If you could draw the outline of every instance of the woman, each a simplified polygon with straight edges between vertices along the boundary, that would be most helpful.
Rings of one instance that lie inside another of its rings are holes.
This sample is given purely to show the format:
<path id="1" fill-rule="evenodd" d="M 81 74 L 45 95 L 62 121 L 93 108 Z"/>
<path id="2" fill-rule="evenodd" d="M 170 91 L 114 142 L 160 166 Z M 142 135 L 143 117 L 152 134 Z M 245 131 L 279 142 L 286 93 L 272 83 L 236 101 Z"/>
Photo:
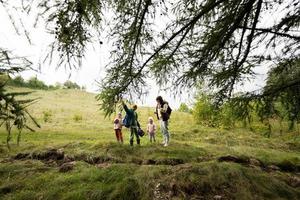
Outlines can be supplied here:
<path id="1" fill-rule="evenodd" d="M 168 121 L 170 116 L 168 112 L 167 112 L 170 108 L 168 104 L 168 102 L 164 101 L 162 97 L 160 96 L 159 95 L 156 99 L 157 104 L 155 113 L 157 116 L 158 120 L 160 120 L 160 126 L 163 137 L 163 144 L 164 146 L 168 146 L 169 142 L 170 136 L 168 129 Z"/>

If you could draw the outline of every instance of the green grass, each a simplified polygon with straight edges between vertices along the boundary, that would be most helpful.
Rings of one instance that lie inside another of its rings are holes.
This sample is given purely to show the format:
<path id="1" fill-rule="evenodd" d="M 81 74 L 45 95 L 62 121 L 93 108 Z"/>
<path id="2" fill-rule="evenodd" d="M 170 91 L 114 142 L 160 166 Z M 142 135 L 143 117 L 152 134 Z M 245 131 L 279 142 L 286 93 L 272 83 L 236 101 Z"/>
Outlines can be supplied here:
<path id="1" fill-rule="evenodd" d="M 29 108 L 41 125 L 41 129 L 36 128 L 36 132 L 23 131 L 20 147 L 16 145 L 16 131 L 13 132 L 14 136 L 11 145 L 11 152 L 6 147 L 6 133 L 3 127 L 0 131 L 0 199 L 158 199 L 158 197 L 176 199 L 212 199 L 219 195 L 224 199 L 300 199 L 300 187 L 292 187 L 289 183 L 291 177 L 299 177 L 299 174 L 280 171 L 268 172 L 261 169 L 233 163 L 217 161 L 218 157 L 226 155 L 233 155 L 258 159 L 266 165 L 274 164 L 280 166 L 285 165 L 300 166 L 300 138 L 293 133 L 273 134 L 271 138 L 266 138 L 261 131 L 252 132 L 248 129 L 238 128 L 231 130 L 204 127 L 196 124 L 190 114 L 173 111 L 170 122 L 171 142 L 169 147 L 163 147 L 159 144 L 162 140 L 159 129 L 157 133 L 157 143 L 151 144 L 146 136 L 141 139 L 141 146 L 129 147 L 129 130 L 123 129 L 124 145 L 117 144 L 113 130 L 113 117 L 104 119 L 104 114 L 99 109 L 98 103 L 92 94 L 86 92 L 74 90 L 65 90 L 43 91 L 37 90 L 29 97 L 41 99 Z M 66 173 L 58 172 L 58 165 L 53 165 L 37 160 L 15 160 L 10 158 L 18 153 L 36 153 L 45 151 L 54 148 L 63 150 L 67 156 L 78 158 L 73 170 Z M 154 108 L 139 107 L 138 112 L 141 124 L 145 130 L 148 117 L 153 115 Z M 91 159 L 96 157 L 111 158 L 108 162 L 102 165 L 88 164 L 84 159 Z M 156 165 L 145 165 L 147 160 L 156 160 Z M 171 165 L 178 160 L 182 164 L 176 165 Z M 11 88 L 11 90 L 27 90 L 25 89 Z"/>

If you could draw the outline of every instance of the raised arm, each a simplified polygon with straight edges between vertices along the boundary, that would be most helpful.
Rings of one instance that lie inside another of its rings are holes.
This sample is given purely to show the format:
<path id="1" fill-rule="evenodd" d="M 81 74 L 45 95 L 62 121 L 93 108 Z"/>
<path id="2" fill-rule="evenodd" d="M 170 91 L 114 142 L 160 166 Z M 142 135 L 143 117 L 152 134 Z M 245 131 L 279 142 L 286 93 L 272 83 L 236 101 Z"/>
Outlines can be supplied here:
<path id="1" fill-rule="evenodd" d="M 123 100 L 121 101 L 124 109 L 127 114 L 130 112 L 127 105 L 125 104 Z"/>

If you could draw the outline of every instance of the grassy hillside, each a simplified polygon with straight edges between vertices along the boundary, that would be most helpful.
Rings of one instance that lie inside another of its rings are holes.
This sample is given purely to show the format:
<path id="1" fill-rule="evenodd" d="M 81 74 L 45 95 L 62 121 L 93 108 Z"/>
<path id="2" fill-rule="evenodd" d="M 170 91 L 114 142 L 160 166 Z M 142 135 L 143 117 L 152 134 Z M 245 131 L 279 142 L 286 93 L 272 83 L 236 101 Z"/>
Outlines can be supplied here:
<path id="1" fill-rule="evenodd" d="M 208 128 L 195 124 L 191 115 L 186 113 L 173 112 L 170 120 L 171 144 L 167 147 L 162 147 L 160 143 L 162 139 L 158 129 L 158 143 L 151 144 L 146 136 L 141 139 L 141 146 L 129 147 L 129 131 L 125 129 L 123 133 L 125 144 L 121 145 L 117 144 L 112 127 L 112 119 L 105 118 L 96 102 L 93 94 L 75 90 L 56 90 L 52 91 L 37 91 L 31 94 L 31 98 L 42 98 L 30 107 L 31 112 L 38 120 L 42 127 L 34 132 L 24 131 L 20 146 L 15 146 L 16 141 L 12 141 L 12 150 L 8 151 L 5 144 L 6 134 L 4 129 L 0 128 L 0 199 L 300 199 L 300 139 L 289 133 L 268 138 L 259 133 L 255 133 L 245 129 L 225 130 Z M 138 108 L 141 124 L 145 127 L 149 116 L 153 116 L 153 108 Z M 11 90 L 26 90 L 13 88 Z"/>

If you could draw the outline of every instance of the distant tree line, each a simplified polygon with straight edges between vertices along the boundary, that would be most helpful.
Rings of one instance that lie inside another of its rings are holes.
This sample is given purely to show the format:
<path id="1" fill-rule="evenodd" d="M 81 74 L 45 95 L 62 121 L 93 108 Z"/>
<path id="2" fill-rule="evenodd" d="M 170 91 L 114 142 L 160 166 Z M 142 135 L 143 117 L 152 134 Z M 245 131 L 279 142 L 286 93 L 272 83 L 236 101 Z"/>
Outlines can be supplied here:
<path id="1" fill-rule="evenodd" d="M 17 76 L 9 79 L 8 84 L 9 85 L 19 87 L 25 87 L 35 89 L 47 90 L 66 89 L 74 89 L 83 90 L 87 89 L 83 86 L 82 87 L 80 86 L 76 83 L 69 80 L 68 80 L 62 84 L 61 83 L 57 83 L 53 85 L 49 85 L 45 84 L 42 80 L 40 80 L 36 77 L 32 77 L 26 81 L 19 75 Z"/>

